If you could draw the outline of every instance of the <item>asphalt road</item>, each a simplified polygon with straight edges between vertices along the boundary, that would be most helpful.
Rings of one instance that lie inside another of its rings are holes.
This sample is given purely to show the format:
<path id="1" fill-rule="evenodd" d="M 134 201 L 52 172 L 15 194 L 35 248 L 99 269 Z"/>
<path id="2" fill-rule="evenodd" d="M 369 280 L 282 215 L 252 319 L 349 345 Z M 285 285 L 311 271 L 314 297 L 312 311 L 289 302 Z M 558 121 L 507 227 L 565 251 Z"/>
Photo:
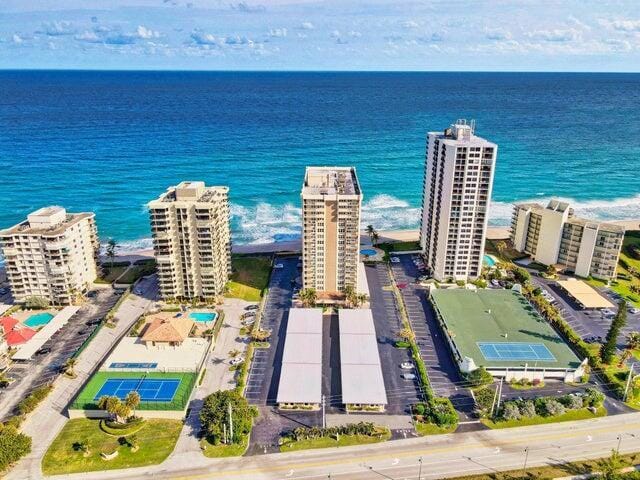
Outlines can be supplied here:
<path id="1" fill-rule="evenodd" d="M 551 464 L 560 465 L 570 461 L 608 456 L 613 449 L 619 448 L 622 453 L 640 452 L 640 414 L 635 413 L 588 420 L 500 430 L 470 432 L 463 435 L 442 435 L 396 441 L 364 446 L 323 449 L 249 457 L 209 460 L 197 452 L 192 456 L 175 455 L 161 465 L 127 470 L 116 470 L 90 473 L 92 480 L 112 479 L 159 478 L 252 480 L 293 479 L 330 479 L 368 480 L 379 478 L 414 480 L 420 473 L 422 479 L 435 479 L 482 473 L 486 474 L 501 470 L 523 469 L 526 457 L 528 467 Z M 87 478 L 85 474 L 65 476 L 66 480 Z M 567 475 L 573 474 L 568 467 Z"/>

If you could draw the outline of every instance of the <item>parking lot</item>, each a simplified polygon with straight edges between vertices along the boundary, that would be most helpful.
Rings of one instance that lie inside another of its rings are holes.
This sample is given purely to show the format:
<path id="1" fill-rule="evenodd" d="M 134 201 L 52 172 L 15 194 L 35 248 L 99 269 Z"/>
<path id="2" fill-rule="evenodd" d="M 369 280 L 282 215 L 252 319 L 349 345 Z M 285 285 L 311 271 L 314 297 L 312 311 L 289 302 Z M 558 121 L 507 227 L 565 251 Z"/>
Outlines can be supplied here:
<path id="1" fill-rule="evenodd" d="M 396 263 L 391 263 L 394 278 L 401 291 L 411 325 L 416 337 L 416 342 L 425 365 L 435 395 L 449 398 L 459 413 L 462 421 L 470 421 L 474 405 L 474 401 L 467 388 L 461 386 L 464 382 L 452 357 L 446 340 L 440 329 L 431 306 L 427 298 L 426 290 L 415 283 L 420 274 L 412 259 L 413 255 L 405 254 L 393 256 L 400 261 Z"/>
<path id="2" fill-rule="evenodd" d="M 16 379 L 8 387 L 0 391 L 0 418 L 5 418 L 10 415 L 17 404 L 33 390 L 54 380 L 60 373 L 61 368 L 64 364 L 86 340 L 98 326 L 97 320 L 102 319 L 119 299 L 120 295 L 115 294 L 111 287 L 97 289 L 95 296 L 88 299 L 87 303 L 69 320 L 68 324 L 44 344 L 40 351 L 45 353 L 37 354 L 29 361 L 22 363 L 14 363 L 6 373 L 9 378 Z M 87 323 L 95 323 L 88 326 Z"/>
<path id="3" fill-rule="evenodd" d="M 402 323 L 396 303 L 396 298 L 391 289 L 391 280 L 387 265 L 382 262 L 365 266 L 370 293 L 370 305 L 375 325 L 383 377 L 388 400 L 387 414 L 397 414 L 410 413 L 410 406 L 420 401 L 420 390 L 418 379 L 412 380 L 404 380 L 401 375 L 407 373 L 416 373 L 411 370 L 404 370 L 399 366 L 404 362 L 411 362 L 410 350 L 396 348 L 397 332 L 402 329 Z"/>
<path id="4" fill-rule="evenodd" d="M 583 339 L 588 340 L 601 338 L 605 338 L 610 327 L 612 318 L 607 318 L 598 310 L 584 310 L 557 285 L 555 280 L 547 279 L 536 275 L 532 275 L 532 279 L 533 283 L 545 290 L 552 296 L 561 312 L 562 316 Z M 635 314 L 627 313 L 627 324 L 622 330 L 618 338 L 618 347 L 621 349 L 625 347 L 627 335 L 633 331 L 640 331 L 640 313 Z M 620 299 L 605 290 L 598 290 L 601 294 L 616 306 Z"/>

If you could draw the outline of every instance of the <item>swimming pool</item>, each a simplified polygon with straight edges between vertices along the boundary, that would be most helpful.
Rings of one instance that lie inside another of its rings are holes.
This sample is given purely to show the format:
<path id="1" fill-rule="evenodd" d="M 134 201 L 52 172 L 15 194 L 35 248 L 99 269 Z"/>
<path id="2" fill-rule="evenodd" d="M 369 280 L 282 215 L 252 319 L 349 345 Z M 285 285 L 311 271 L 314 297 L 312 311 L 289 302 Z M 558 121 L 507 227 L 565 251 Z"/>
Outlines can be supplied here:
<path id="1" fill-rule="evenodd" d="M 196 322 L 200 322 L 204 323 L 208 322 L 212 322 L 216 320 L 218 314 L 214 312 L 192 312 L 189 314 L 189 318 Z"/>
<path id="2" fill-rule="evenodd" d="M 377 255 L 377 251 L 373 249 L 363 249 L 359 251 L 362 255 L 373 256 Z"/>
<path id="3" fill-rule="evenodd" d="M 490 267 L 492 267 L 496 264 L 496 260 L 490 255 L 485 254 L 483 260 L 486 265 Z"/>
<path id="4" fill-rule="evenodd" d="M 37 314 L 31 315 L 25 322 L 24 320 L 24 325 L 29 326 L 27 327 L 35 328 L 43 326 L 49 323 L 54 317 L 51 313 L 45 312 Z"/>

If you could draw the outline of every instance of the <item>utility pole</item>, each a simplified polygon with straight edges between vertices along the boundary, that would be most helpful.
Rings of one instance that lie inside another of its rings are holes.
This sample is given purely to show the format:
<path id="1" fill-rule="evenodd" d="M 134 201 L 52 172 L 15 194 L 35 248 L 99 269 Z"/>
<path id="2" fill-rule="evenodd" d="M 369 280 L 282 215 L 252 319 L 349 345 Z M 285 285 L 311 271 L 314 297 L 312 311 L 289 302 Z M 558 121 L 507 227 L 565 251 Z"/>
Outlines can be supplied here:
<path id="1" fill-rule="evenodd" d="M 500 407 L 501 401 L 502 390 L 503 386 L 503 382 L 504 378 L 501 378 L 500 381 L 498 392 L 497 404 L 496 408 L 496 412 L 498 412 Z"/>
<path id="2" fill-rule="evenodd" d="M 223 423 L 223 435 L 224 441 L 222 442 L 226 444 L 228 443 L 227 438 L 227 431 L 226 424 Z"/>
<path id="3" fill-rule="evenodd" d="M 526 476 L 526 472 L 528 457 L 529 451 L 529 447 L 525 447 L 524 451 L 525 455 L 525 457 L 523 467 L 523 476 L 527 477 Z"/>
<path id="4" fill-rule="evenodd" d="M 228 404 L 229 423 L 230 437 L 230 442 L 228 443 L 233 443 L 233 428 L 232 411 L 232 407 L 230 401 Z"/>
<path id="5" fill-rule="evenodd" d="M 619 434 L 617 437 L 618 442 L 616 452 L 618 455 L 620 452 L 620 450 L 622 438 L 622 434 Z"/>
<path id="6" fill-rule="evenodd" d="M 321 398 L 322 402 L 321 401 L 322 409 L 322 425 L 323 429 L 326 428 L 326 419 L 325 400 L 325 395 L 323 394 Z"/>
<path id="7" fill-rule="evenodd" d="M 493 401 L 491 406 L 490 417 L 494 417 L 493 416 L 494 409 L 498 395 L 499 386 L 496 386 L 496 389 L 494 394 Z"/>
<path id="8" fill-rule="evenodd" d="M 623 397 L 623 402 L 626 402 L 629 388 L 630 388 L 631 383 L 633 375 L 635 364 L 636 363 L 632 363 L 628 376 L 628 377 Z"/>
<path id="9" fill-rule="evenodd" d="M 418 460 L 419 464 L 419 471 L 418 480 L 421 480 L 421 474 L 422 464 L 423 458 L 421 457 L 420 456 Z"/>

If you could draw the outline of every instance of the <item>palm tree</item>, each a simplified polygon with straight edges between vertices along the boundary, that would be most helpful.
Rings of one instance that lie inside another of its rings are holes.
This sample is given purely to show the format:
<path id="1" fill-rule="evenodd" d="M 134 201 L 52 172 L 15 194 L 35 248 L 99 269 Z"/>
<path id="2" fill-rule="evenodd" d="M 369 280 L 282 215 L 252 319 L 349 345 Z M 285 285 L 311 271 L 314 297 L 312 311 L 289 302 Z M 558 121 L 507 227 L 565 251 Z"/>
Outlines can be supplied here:
<path id="1" fill-rule="evenodd" d="M 343 292 L 347 301 L 347 303 L 351 306 L 355 306 L 356 300 L 356 293 L 354 287 L 351 285 L 346 285 Z"/>
<path id="2" fill-rule="evenodd" d="M 63 367 L 63 370 L 64 374 L 72 378 L 75 378 L 76 374 L 74 370 L 74 366 L 75 367 L 77 363 L 77 359 L 72 357 L 71 357 L 66 360 L 66 361 Z"/>
<path id="3" fill-rule="evenodd" d="M 398 337 L 408 342 L 413 342 L 415 339 L 415 333 L 409 328 L 404 328 L 397 332 Z"/>
<path id="4" fill-rule="evenodd" d="M 636 331 L 632 332 L 630 332 L 627 337 L 627 347 L 629 350 L 633 350 L 640 349 L 640 332 Z"/>
<path id="5" fill-rule="evenodd" d="M 114 260 L 114 259 L 116 255 L 116 250 L 118 246 L 116 241 L 112 238 L 109 238 L 108 243 L 107 241 L 106 254 L 107 256 L 110 260 L 111 268 L 113 268 Z"/>
<path id="6" fill-rule="evenodd" d="M 505 242 L 503 241 L 499 241 L 495 243 L 495 247 L 499 255 L 502 257 L 505 250 L 506 250 L 507 246 Z"/>
<path id="7" fill-rule="evenodd" d="M 230 350 L 228 353 L 231 358 L 235 358 L 239 356 L 242 353 L 237 349 L 232 349 L 234 350 Z"/>
<path id="8" fill-rule="evenodd" d="M 271 331 L 269 330 L 259 329 L 251 332 L 251 337 L 254 341 L 261 342 L 265 341 L 269 339 L 271 335 Z"/>
<path id="9" fill-rule="evenodd" d="M 139 443 L 140 443 L 138 438 L 136 434 L 126 437 L 127 444 L 131 447 L 131 451 L 135 453 L 139 448 Z"/>
<path id="10" fill-rule="evenodd" d="M 373 236 L 376 232 L 373 226 L 368 224 L 365 230 L 369 237 L 373 244 Z"/>
<path id="11" fill-rule="evenodd" d="M 357 294 L 356 297 L 356 306 L 362 305 L 363 304 L 368 301 L 368 296 L 365 294 Z"/>
<path id="12" fill-rule="evenodd" d="M 315 289 L 311 288 L 305 288 L 299 292 L 299 296 L 303 303 L 304 307 L 311 307 L 315 306 L 317 299 L 317 293 Z"/>
<path id="13" fill-rule="evenodd" d="M 371 235 L 372 242 L 374 246 L 377 245 L 378 239 L 379 241 L 379 236 L 378 232 L 374 231 Z"/>

